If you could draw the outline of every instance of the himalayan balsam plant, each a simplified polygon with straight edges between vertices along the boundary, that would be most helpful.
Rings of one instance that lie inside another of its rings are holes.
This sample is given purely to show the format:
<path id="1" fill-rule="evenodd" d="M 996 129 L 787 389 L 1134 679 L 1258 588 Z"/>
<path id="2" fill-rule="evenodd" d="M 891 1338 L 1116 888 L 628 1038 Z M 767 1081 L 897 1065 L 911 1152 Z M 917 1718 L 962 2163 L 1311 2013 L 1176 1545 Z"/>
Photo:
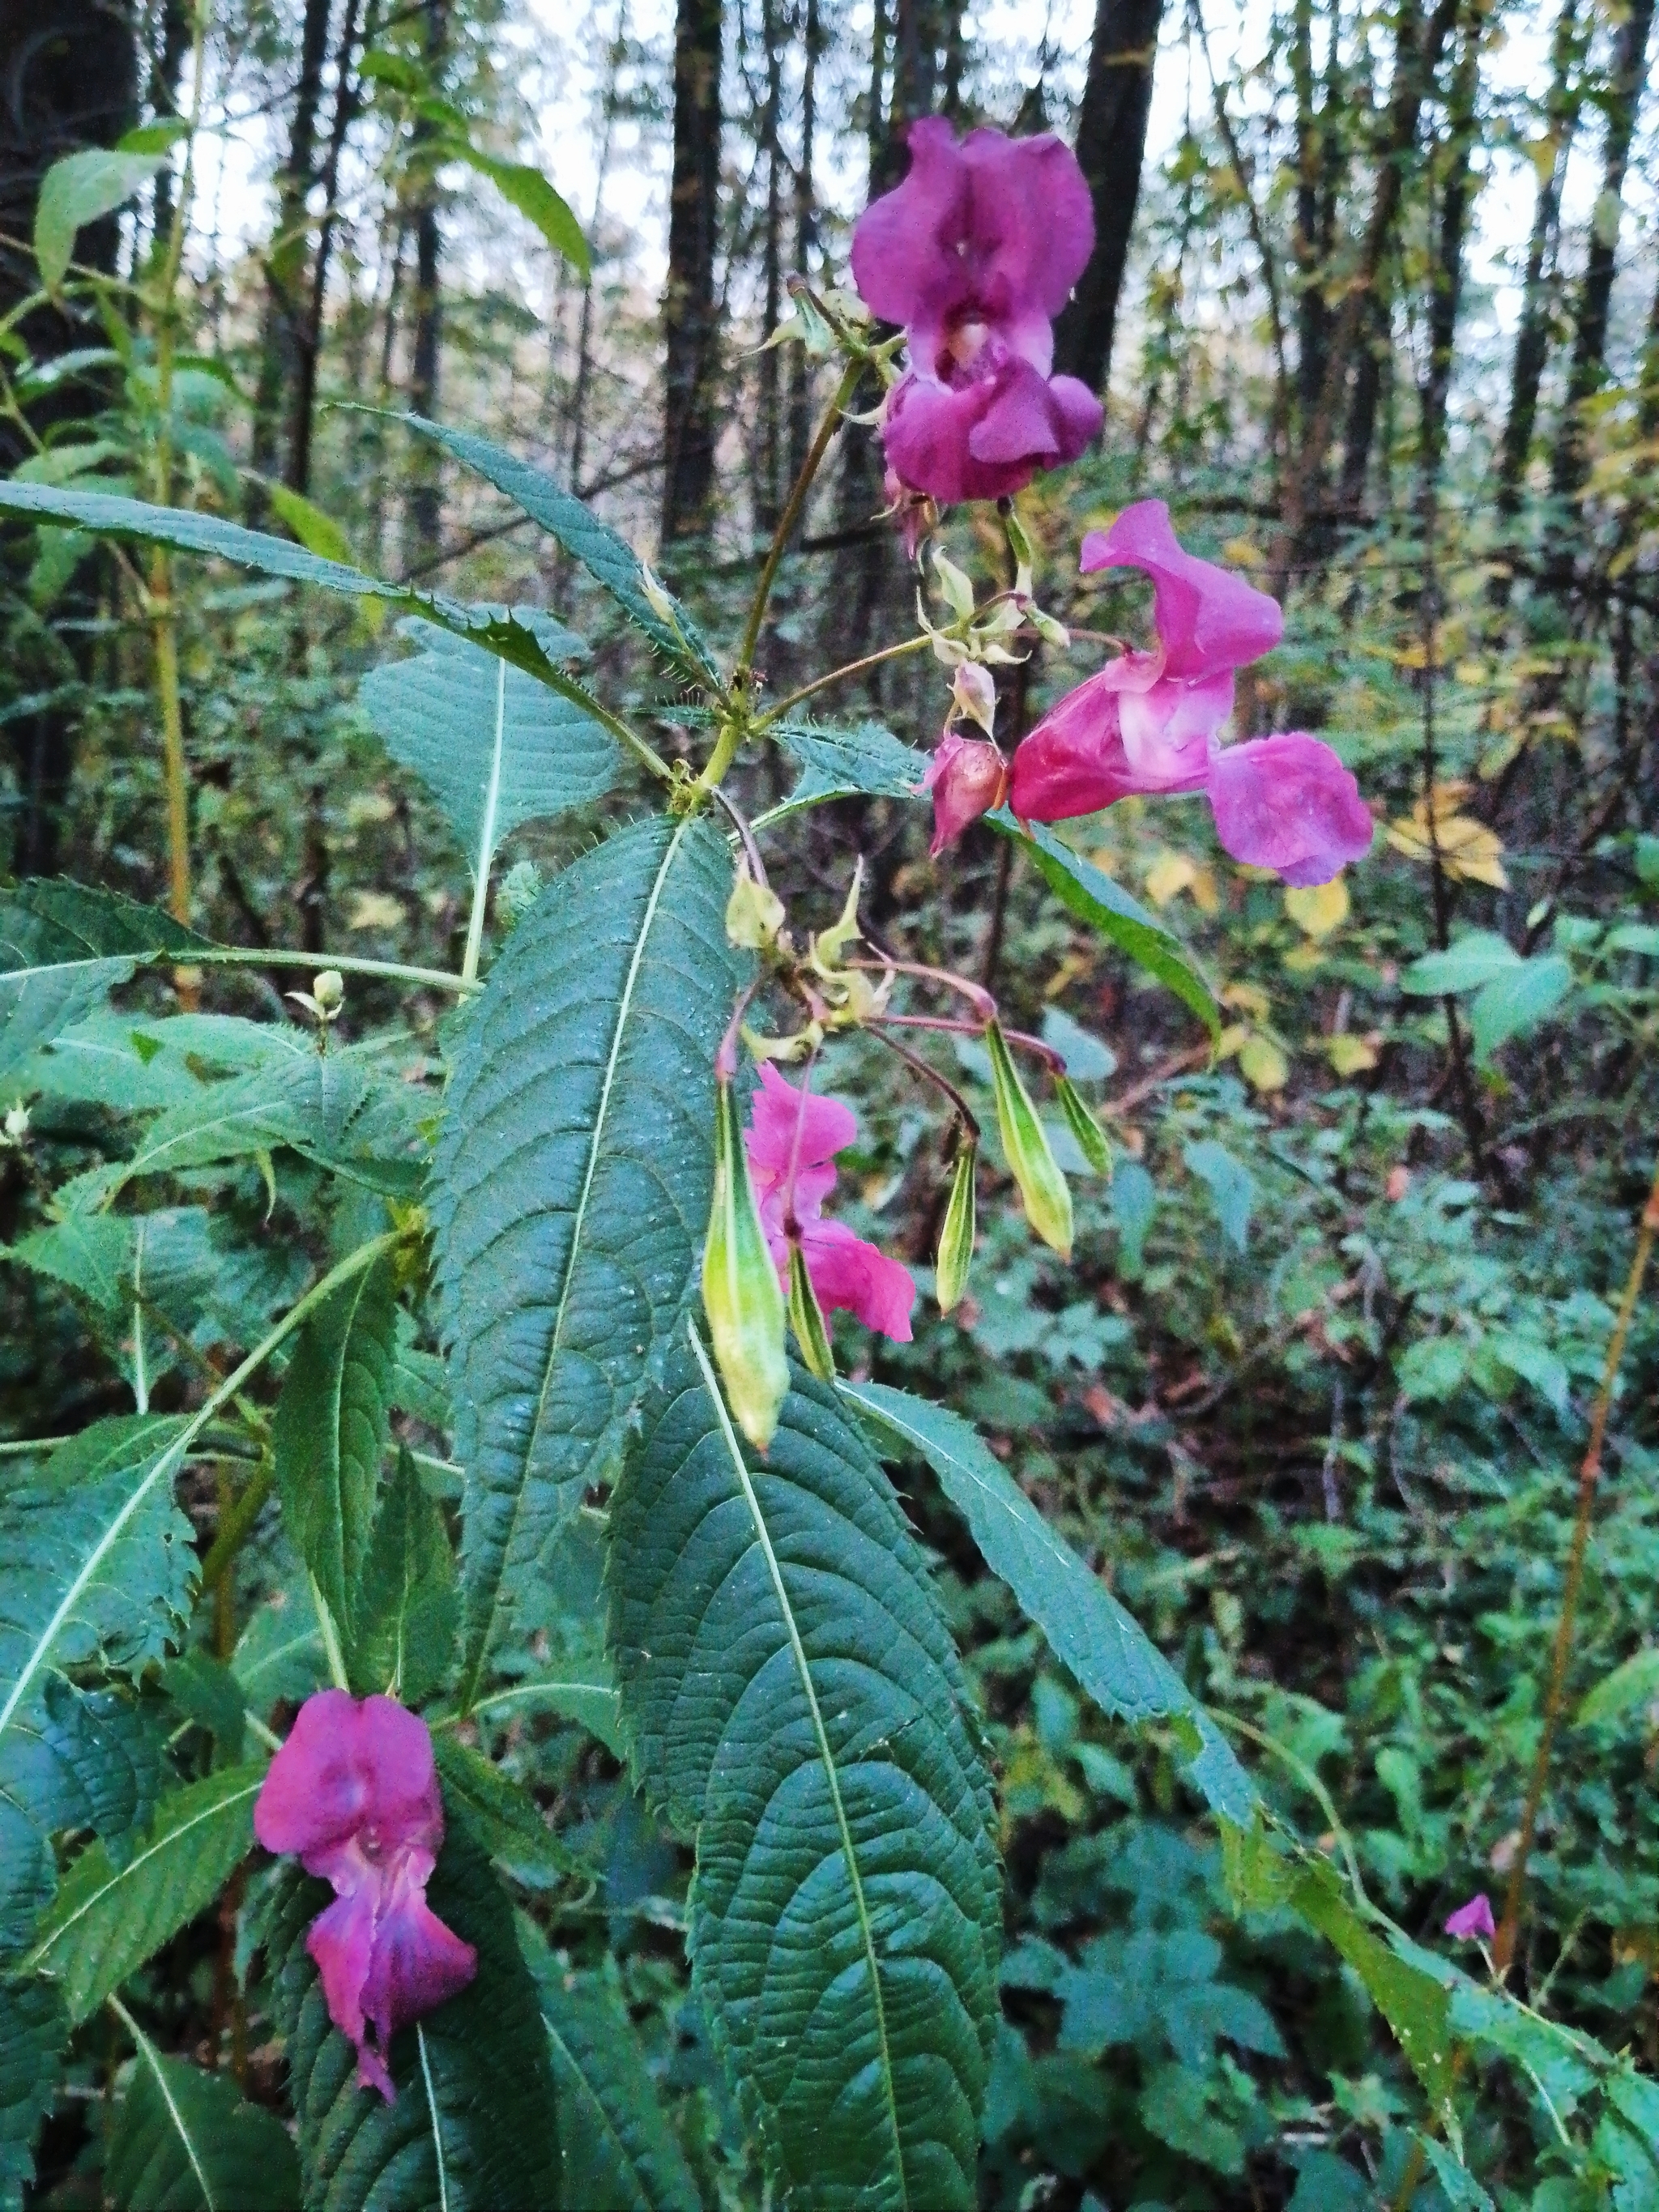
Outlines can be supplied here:
<path id="1" fill-rule="evenodd" d="M 1443 2181 L 1461 2172 L 1453 2088 L 1481 2039 L 1548 2070 L 1546 2026 L 1385 1921 L 1346 1864 L 1269 1815 L 1223 1729 L 957 1412 L 845 1372 L 848 1319 L 903 1342 L 922 1300 L 961 1300 L 995 1160 L 1041 1241 L 1068 1259 L 1073 1206 L 1059 1154 L 1109 1174 L 1108 1139 L 1054 1048 L 1006 1024 L 989 991 L 866 935 L 854 851 L 823 912 L 789 912 L 768 880 L 768 843 L 800 809 L 860 793 L 933 809 L 938 867 L 981 817 L 1062 902 L 1219 1032 L 1211 988 L 1176 938 L 1049 828 L 1133 794 L 1203 794 L 1230 854 L 1309 887 L 1366 854 L 1372 817 L 1334 751 L 1303 732 L 1224 739 L 1237 672 L 1279 643 L 1279 608 L 1244 580 L 1183 550 L 1157 501 L 1130 507 L 1079 547 L 1082 570 L 1123 573 L 1136 635 L 1005 752 L 995 672 L 1066 637 L 1041 605 L 1019 493 L 1101 434 L 1098 403 L 1052 368 L 1052 324 L 1091 252 L 1089 194 L 1060 143 L 917 125 L 908 178 L 857 224 L 849 292 L 797 292 L 793 331 L 838 380 L 732 652 L 719 649 L 631 548 L 549 477 L 477 436 L 411 417 L 407 427 L 514 501 L 617 605 L 665 677 L 660 714 L 702 756 L 672 763 L 581 677 L 582 641 L 543 611 L 473 606 L 393 584 L 210 514 L 45 483 L 0 487 L 7 516 L 227 562 L 398 611 L 414 652 L 392 644 L 362 689 L 367 718 L 445 811 L 473 860 L 471 925 L 455 973 L 215 945 L 174 916 L 62 881 L 17 886 L 0 927 L 0 1064 L 9 1147 L 30 1147 L 30 1101 L 78 1076 L 117 1116 L 123 1145 L 58 1188 L 21 1258 L 98 1313 L 134 1403 L 6 1473 L 0 1525 L 0 2198 L 16 2203 L 65 2063 L 93 2047 L 114 2068 L 106 2187 L 119 2204 L 511 2207 L 698 2202 L 639 2054 L 580 2032 L 537 1900 L 585 1877 L 582 1862 L 501 1759 L 502 1717 L 542 1707 L 597 1735 L 696 1860 L 684 1923 L 699 2014 L 772 2203 L 806 2207 L 969 2207 L 997 2029 L 1001 1904 L 994 1781 L 963 1667 L 884 1462 L 921 1463 L 1085 1693 L 1156 1743 L 1214 1818 L 1239 1909 L 1288 1912 L 1330 1941 L 1389 2021 L 1422 2087 L 1422 2139 Z M 770 588 L 833 439 L 879 435 L 893 520 L 918 565 L 919 650 L 941 667 L 932 757 L 867 724 L 840 730 L 800 714 L 842 671 L 769 704 L 763 682 Z M 191 1194 L 228 1164 L 329 1193 L 327 1261 L 295 1244 L 255 1323 L 216 1335 L 155 1413 L 151 1388 L 179 1364 L 162 1278 L 189 1219 L 213 1270 L 243 1263 Z M 842 1220 L 836 1162 L 858 1130 L 833 1086 L 851 1038 L 878 1041 L 929 1122 L 940 1222 L 936 1270 L 923 1281 Z M 228 2065 L 209 2072 L 150 2039 L 149 1962 L 185 1927 L 218 1912 Z M 632 807 L 486 944 L 495 854 L 515 825 L 590 805 L 631 779 Z M 380 1041 L 341 1042 L 341 1011 L 359 975 L 453 997 L 441 1066 L 396 1080 Z M 289 1024 L 198 1011 L 203 979 L 236 963 L 301 968 Z M 578 1548 L 603 1565 L 582 1666 L 549 1657 L 550 1591 Z M 1014 581 L 986 595 L 944 549 L 956 505 L 991 501 Z M 726 787 L 733 763 L 769 746 L 799 764 L 788 804 L 750 823 Z M 261 1544 L 295 1561 L 287 1604 L 234 1619 L 237 1559 Z M 986 1056 L 994 1127 L 947 1075 L 958 1042 Z M 272 2023 L 281 2069 L 248 2096 L 247 2006 Z M 1619 2082 L 1621 2063 L 1574 2038 L 1575 2063 Z M 1492 1932 L 1480 1899 L 1448 1924 L 1453 1940 Z M 878 417 L 851 420 L 854 391 L 880 382 Z"/>

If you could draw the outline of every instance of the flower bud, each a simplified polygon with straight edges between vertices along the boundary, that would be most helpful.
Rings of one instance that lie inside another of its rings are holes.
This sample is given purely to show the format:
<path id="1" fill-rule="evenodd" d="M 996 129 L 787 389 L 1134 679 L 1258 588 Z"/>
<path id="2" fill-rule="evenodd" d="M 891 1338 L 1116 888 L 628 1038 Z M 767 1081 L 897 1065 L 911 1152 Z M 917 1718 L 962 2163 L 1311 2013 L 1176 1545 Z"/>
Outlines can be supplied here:
<path id="1" fill-rule="evenodd" d="M 20 1098 L 7 1110 L 0 1133 L 6 1147 L 16 1147 L 22 1144 L 29 1133 L 31 1124 L 29 1112 Z"/>
<path id="2" fill-rule="evenodd" d="M 817 1379 L 827 1383 L 834 1382 L 836 1372 L 833 1350 L 826 1322 L 811 1282 L 800 1243 L 793 1241 L 790 1246 L 790 1284 L 787 1304 L 788 1319 L 805 1364 Z"/>
<path id="3" fill-rule="evenodd" d="M 933 567 L 939 581 L 955 617 L 964 622 L 972 617 L 975 608 L 974 586 L 967 574 L 949 559 L 942 550 L 936 549 L 933 555 Z"/>
<path id="4" fill-rule="evenodd" d="M 1017 597 L 1028 600 L 1032 592 L 1036 556 L 1031 541 L 1017 511 L 1010 505 L 1004 516 L 1004 526 L 1010 550 L 1015 559 L 1017 573 L 1014 588 Z"/>
<path id="5" fill-rule="evenodd" d="M 785 908 L 775 892 L 755 880 L 745 858 L 738 869 L 726 912 L 726 929 L 728 940 L 734 946 L 754 951 L 768 951 L 775 941 L 785 918 Z"/>
<path id="6" fill-rule="evenodd" d="M 1097 1175 L 1109 1178 L 1113 1170 L 1109 1141 L 1097 1120 L 1068 1078 L 1061 1073 L 1056 1079 L 1056 1093 L 1066 1122 L 1091 1169 Z"/>
<path id="7" fill-rule="evenodd" d="M 935 858 L 976 818 L 1000 805 L 1006 794 L 1009 765 L 997 746 L 986 740 L 964 738 L 947 728 L 933 757 L 921 788 L 933 792 L 934 805 L 934 831 L 929 851 Z"/>
<path id="8" fill-rule="evenodd" d="M 653 611 L 660 620 L 678 632 L 678 610 L 675 602 L 647 562 L 641 560 L 640 563 L 640 582 L 641 592 Z"/>
<path id="9" fill-rule="evenodd" d="M 329 969 L 314 975 L 312 987 L 312 995 L 320 1018 L 331 1021 L 337 1018 L 343 1006 L 345 994 L 343 979 L 339 971 Z"/>
<path id="10" fill-rule="evenodd" d="M 951 685 L 953 704 L 950 719 L 953 720 L 961 716 L 976 722 L 988 738 L 994 737 L 996 698 L 994 681 L 988 667 L 980 663 L 969 661 L 960 664 L 954 672 Z"/>
<path id="11" fill-rule="evenodd" d="M 951 1312 L 966 1290 L 975 1236 L 975 1182 L 977 1140 L 968 1137 L 959 1144 L 955 1162 L 952 1183 L 939 1244 L 936 1262 L 936 1297 L 941 1312 Z"/>
<path id="12" fill-rule="evenodd" d="M 745 1436 L 763 1453 L 771 1441 L 789 1381 L 785 1349 L 785 1304 L 754 1196 L 732 1085 L 724 1079 L 717 1086 L 714 1193 L 702 1265 L 702 1288 L 715 1355 L 732 1412 Z"/>
<path id="13" fill-rule="evenodd" d="M 986 1041 L 992 1063 L 994 1096 L 1000 1137 L 1006 1163 L 1020 1190 L 1028 1221 L 1036 1232 L 1064 1258 L 1069 1258 L 1074 1234 L 1069 1188 L 1052 1155 L 1042 1125 L 1018 1075 L 999 1024 L 994 1020 L 987 1026 Z"/>

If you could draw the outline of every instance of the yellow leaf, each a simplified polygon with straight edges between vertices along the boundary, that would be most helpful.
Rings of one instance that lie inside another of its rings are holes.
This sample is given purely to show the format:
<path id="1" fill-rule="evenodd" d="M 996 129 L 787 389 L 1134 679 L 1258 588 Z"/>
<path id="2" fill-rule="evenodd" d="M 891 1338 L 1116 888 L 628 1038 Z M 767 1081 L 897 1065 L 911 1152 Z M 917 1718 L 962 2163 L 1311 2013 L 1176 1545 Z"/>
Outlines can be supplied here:
<path id="1" fill-rule="evenodd" d="M 1283 1089 L 1288 1081 L 1289 1066 L 1285 1054 L 1271 1039 L 1260 1033 L 1252 1033 L 1239 1054 L 1239 1067 L 1248 1081 L 1258 1092 L 1269 1093 Z"/>
<path id="2" fill-rule="evenodd" d="M 1195 867 L 1190 890 L 1194 904 L 1205 914 L 1212 915 L 1219 910 L 1219 894 L 1214 872 L 1208 866 L 1200 864 Z"/>
<path id="3" fill-rule="evenodd" d="M 1231 1009 L 1252 1015 L 1260 1020 L 1265 1020 L 1270 1010 L 1271 1001 L 1267 993 L 1259 987 L 1249 983 L 1235 982 L 1225 987 L 1220 994 L 1222 1004 Z"/>
<path id="4" fill-rule="evenodd" d="M 1349 893 L 1341 874 L 1318 886 L 1287 889 L 1284 895 L 1285 908 L 1289 918 L 1308 937 L 1317 942 L 1330 935 L 1347 919 L 1350 909 Z"/>
<path id="5" fill-rule="evenodd" d="M 1284 966 L 1294 973 L 1306 973 L 1321 966 L 1324 954 L 1319 944 L 1310 939 L 1303 939 L 1284 955 Z"/>
<path id="6" fill-rule="evenodd" d="M 1340 1031 L 1323 1041 L 1334 1073 L 1345 1078 L 1374 1068 L 1378 1064 L 1379 1050 L 1376 1043 L 1370 1038 Z"/>
<path id="7" fill-rule="evenodd" d="M 1223 558 L 1237 566 L 1250 568 L 1261 567 L 1263 556 L 1250 538 L 1240 536 L 1229 540 L 1222 549 Z"/>
<path id="8" fill-rule="evenodd" d="M 392 895 L 374 891 L 360 891 L 356 894 L 347 926 L 352 930 L 393 930 L 400 927 L 404 921 L 404 910 L 402 902 Z"/>
<path id="9" fill-rule="evenodd" d="M 1218 1061 L 1224 1061 L 1238 1054 L 1248 1042 L 1251 1033 L 1245 1024 L 1234 1024 L 1224 1029 L 1217 1042 L 1216 1057 Z"/>
<path id="10" fill-rule="evenodd" d="M 1165 852 L 1159 855 L 1148 870 L 1145 879 L 1147 896 L 1158 908 L 1167 904 L 1182 891 L 1193 886 L 1197 872 L 1195 864 L 1187 856 Z"/>

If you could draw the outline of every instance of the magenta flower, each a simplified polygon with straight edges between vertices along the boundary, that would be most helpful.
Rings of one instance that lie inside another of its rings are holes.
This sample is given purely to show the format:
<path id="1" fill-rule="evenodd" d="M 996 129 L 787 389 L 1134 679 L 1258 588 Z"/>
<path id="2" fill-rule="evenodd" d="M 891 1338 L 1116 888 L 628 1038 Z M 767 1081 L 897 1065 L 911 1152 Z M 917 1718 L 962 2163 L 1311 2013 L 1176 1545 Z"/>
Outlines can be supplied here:
<path id="1" fill-rule="evenodd" d="M 1374 827 L 1354 778 L 1328 746 L 1305 732 L 1282 733 L 1223 748 L 1218 733 L 1233 707 L 1235 671 L 1273 648 L 1283 633 L 1278 603 L 1236 576 L 1184 552 L 1175 538 L 1164 502 L 1150 500 L 1124 509 L 1109 532 L 1085 538 L 1080 566 L 1085 573 L 1121 565 L 1138 568 L 1153 580 L 1156 650 L 1127 653 L 1059 701 L 1014 754 L 1011 805 L 1023 819 L 1051 822 L 1101 811 L 1124 796 L 1205 792 L 1211 803 L 1220 842 L 1235 860 L 1273 870 L 1292 887 L 1322 884 L 1370 849 Z"/>
<path id="2" fill-rule="evenodd" d="M 882 434 L 890 468 L 905 487 L 943 502 L 1000 496 L 1019 490 L 1038 470 L 1076 459 L 1102 428 L 1102 405 L 1079 380 L 1051 376 L 1054 322 L 1093 250 L 1093 216 L 1087 186 L 1073 153 L 1052 135 L 1016 141 L 990 129 L 975 130 L 958 143 L 947 120 L 931 117 L 909 127 L 910 168 L 902 185 L 868 206 L 854 227 L 851 263 L 859 292 L 875 314 L 905 328 L 909 368 L 886 400 Z"/>
<path id="3" fill-rule="evenodd" d="M 357 2047 L 359 2085 L 378 2089 L 390 2103 L 396 2094 L 386 2056 L 397 2029 L 459 1994 L 476 1973 L 477 1954 L 429 1911 L 424 1892 L 444 1836 L 444 1819 L 429 1735 L 424 1722 L 388 1697 L 357 1699 L 332 1688 L 308 1698 L 267 1773 L 254 1809 L 254 1830 L 260 1844 L 274 1853 L 297 1854 L 307 1872 L 330 1881 L 337 1898 L 313 1923 L 306 1945 L 319 1972 L 330 2018 Z"/>
<path id="4" fill-rule="evenodd" d="M 1496 1935 L 1496 1925 L 1489 1899 L 1485 1893 L 1478 1893 L 1464 1905 L 1451 1914 L 1444 1923 L 1444 1933 L 1456 1939 L 1490 1938 Z"/>
<path id="5" fill-rule="evenodd" d="M 988 740 L 967 738 L 948 726 L 933 756 L 920 787 L 933 793 L 935 823 L 929 853 L 935 858 L 975 820 L 1001 804 L 1007 789 L 1008 763 L 996 744 Z"/>
<path id="6" fill-rule="evenodd" d="M 769 1063 L 763 1063 L 744 1141 L 762 1222 L 782 1285 L 787 1289 L 789 1261 L 786 1202 L 793 1169 L 794 1218 L 811 1288 L 825 1314 L 843 1309 L 896 1341 L 909 1342 L 915 1289 L 908 1270 L 838 1222 L 822 1218 L 822 1206 L 838 1179 L 832 1156 L 854 1140 L 858 1127 L 853 1113 L 841 1103 L 796 1089 Z"/>

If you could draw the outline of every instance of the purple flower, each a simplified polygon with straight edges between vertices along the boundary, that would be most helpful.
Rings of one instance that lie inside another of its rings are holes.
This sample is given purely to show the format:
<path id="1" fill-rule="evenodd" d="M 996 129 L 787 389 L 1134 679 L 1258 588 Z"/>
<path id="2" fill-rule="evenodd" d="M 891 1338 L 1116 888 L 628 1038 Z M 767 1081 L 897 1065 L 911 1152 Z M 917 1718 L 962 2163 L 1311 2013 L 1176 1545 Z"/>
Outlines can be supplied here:
<path id="1" fill-rule="evenodd" d="M 297 1854 L 308 1872 L 331 1881 L 337 1898 L 311 1925 L 306 1945 L 320 1973 L 330 2018 L 358 2049 L 358 2082 L 393 2101 L 396 2091 L 385 2058 L 397 2029 L 459 1994 L 476 1973 L 477 1954 L 429 1911 L 424 1892 L 444 1836 L 444 1820 L 429 1734 L 423 1721 L 386 1696 L 356 1699 L 332 1688 L 307 1698 L 267 1773 L 253 1813 L 256 1837 L 269 1851 Z"/>
<path id="2" fill-rule="evenodd" d="M 935 858 L 976 818 L 1001 804 L 1007 789 L 1008 763 L 994 741 L 965 738 L 947 727 L 932 757 L 920 787 L 932 792 L 936 821 L 929 853 Z"/>
<path id="3" fill-rule="evenodd" d="M 838 1179 L 832 1156 L 856 1139 L 858 1123 L 848 1108 L 830 1099 L 797 1090 L 769 1063 L 763 1063 L 744 1142 L 763 1230 L 782 1284 L 787 1288 L 789 1260 L 785 1220 L 787 1191 L 793 1171 L 793 1212 L 811 1285 L 823 1312 L 848 1310 L 866 1324 L 897 1341 L 909 1342 L 915 1287 L 908 1270 L 839 1222 L 822 1219 L 822 1206 Z"/>
<path id="4" fill-rule="evenodd" d="M 1495 1936 L 1496 1926 L 1490 1902 L 1486 1893 L 1479 1893 L 1446 1919 L 1443 1932 L 1459 1940 Z"/>
<path id="5" fill-rule="evenodd" d="M 1273 869 L 1292 887 L 1322 884 L 1370 848 L 1374 824 L 1352 776 L 1327 744 L 1304 732 L 1281 733 L 1224 748 L 1218 734 L 1233 706 L 1235 671 L 1276 646 L 1283 631 L 1278 603 L 1229 573 L 1186 553 L 1175 538 L 1164 502 L 1150 500 L 1124 509 L 1109 532 L 1085 538 L 1080 566 L 1085 573 L 1124 565 L 1139 568 L 1153 580 L 1156 650 L 1126 653 L 1058 702 L 1014 755 L 1011 804 L 1017 816 L 1047 823 L 1098 811 L 1123 796 L 1206 793 L 1223 847 L 1242 863 Z"/>
<path id="6" fill-rule="evenodd" d="M 1001 496 L 1020 489 L 1037 470 L 1076 459 L 1103 426 L 1103 408 L 1076 378 L 1051 376 L 1054 322 L 1093 250 L 1093 216 L 1087 186 L 1073 153 L 1052 136 L 1014 141 L 991 129 L 974 130 L 959 143 L 944 118 L 928 118 L 909 127 L 910 168 L 902 185 L 868 206 L 855 225 L 851 258 L 857 289 L 875 314 L 905 328 L 909 368 L 887 398 L 882 432 L 889 465 L 904 487 L 942 502 Z"/>

